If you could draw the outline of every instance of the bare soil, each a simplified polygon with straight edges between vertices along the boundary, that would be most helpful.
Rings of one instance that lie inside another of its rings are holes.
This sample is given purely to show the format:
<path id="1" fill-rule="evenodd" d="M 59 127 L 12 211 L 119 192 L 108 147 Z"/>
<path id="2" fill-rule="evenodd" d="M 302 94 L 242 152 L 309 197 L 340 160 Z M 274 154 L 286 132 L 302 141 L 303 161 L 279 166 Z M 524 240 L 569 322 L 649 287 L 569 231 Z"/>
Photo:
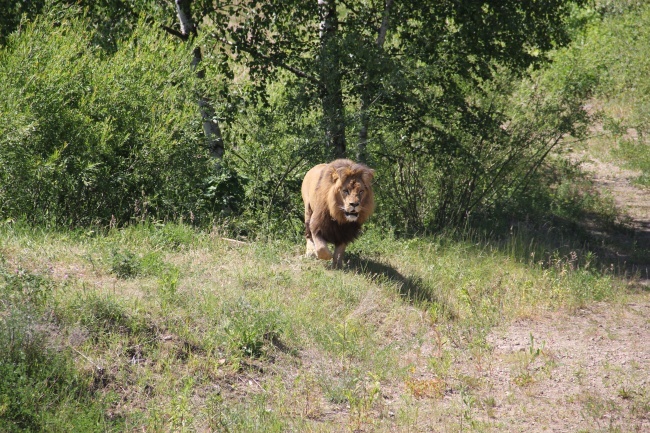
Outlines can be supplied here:
<path id="1" fill-rule="evenodd" d="M 483 373 L 468 420 L 489 430 L 512 432 L 590 432 L 603 431 L 650 432 L 650 303 L 646 298 L 639 301 L 613 308 L 607 304 L 594 305 L 571 314 L 557 313 L 534 319 L 520 321 L 493 332 L 488 341 L 493 349 L 488 360 L 484 360 Z M 476 374 L 477 362 L 470 361 L 465 367 L 468 375 Z M 457 397 L 453 395 L 448 397 L 450 405 Z"/>
<path id="2" fill-rule="evenodd" d="M 624 301 L 620 303 L 594 304 L 579 310 L 549 313 L 503 325 L 488 335 L 489 349 L 465 359 L 456 359 L 452 385 L 448 389 L 467 389 L 466 393 L 448 391 L 435 410 L 432 405 L 428 414 L 439 417 L 440 424 L 422 420 L 417 431 L 575 432 L 650 432 L 650 295 L 647 270 L 650 265 L 649 257 L 636 254 L 634 265 L 636 276 Z M 629 230 L 615 235 L 600 232 L 600 236 L 619 236 L 621 248 L 617 254 L 624 256 L 632 247 L 645 252 L 650 245 L 650 191 L 635 186 L 630 180 L 638 174 L 593 158 L 583 165 L 592 175 L 595 185 L 600 191 L 611 195 L 617 207 L 629 216 L 625 222 Z M 450 412 L 457 414 L 453 429 L 442 417 Z"/>

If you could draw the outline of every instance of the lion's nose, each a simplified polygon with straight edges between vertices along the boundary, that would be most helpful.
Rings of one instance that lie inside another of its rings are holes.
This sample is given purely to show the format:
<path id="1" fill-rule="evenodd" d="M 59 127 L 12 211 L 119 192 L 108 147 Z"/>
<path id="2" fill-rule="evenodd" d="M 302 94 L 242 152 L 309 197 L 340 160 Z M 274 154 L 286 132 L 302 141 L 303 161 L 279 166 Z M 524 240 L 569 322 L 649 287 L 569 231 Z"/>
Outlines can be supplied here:
<path id="1" fill-rule="evenodd" d="M 357 207 L 358 207 L 360 203 L 358 202 L 353 202 L 355 203 L 350 203 L 351 206 L 356 208 Z"/>

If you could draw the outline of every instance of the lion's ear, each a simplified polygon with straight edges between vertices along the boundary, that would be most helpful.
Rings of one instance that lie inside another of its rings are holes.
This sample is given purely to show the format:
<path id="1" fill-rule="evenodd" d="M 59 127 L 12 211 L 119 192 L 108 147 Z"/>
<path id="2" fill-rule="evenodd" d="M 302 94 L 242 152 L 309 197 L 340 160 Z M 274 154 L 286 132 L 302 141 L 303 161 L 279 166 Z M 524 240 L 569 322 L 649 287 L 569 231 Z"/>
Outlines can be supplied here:
<path id="1" fill-rule="evenodd" d="M 366 169 L 368 170 L 364 170 L 362 177 L 365 184 L 369 185 L 371 184 L 374 177 L 374 175 L 375 171 L 372 169 Z"/>
<path id="2" fill-rule="evenodd" d="M 345 182 L 346 178 L 351 174 L 349 167 L 342 167 L 337 169 L 333 169 L 332 179 L 335 181 L 338 179 L 340 179 L 342 183 Z"/>
<path id="3" fill-rule="evenodd" d="M 339 178 L 339 174 L 335 168 L 331 167 L 330 167 L 328 171 L 331 178 L 332 182 L 336 182 Z"/>

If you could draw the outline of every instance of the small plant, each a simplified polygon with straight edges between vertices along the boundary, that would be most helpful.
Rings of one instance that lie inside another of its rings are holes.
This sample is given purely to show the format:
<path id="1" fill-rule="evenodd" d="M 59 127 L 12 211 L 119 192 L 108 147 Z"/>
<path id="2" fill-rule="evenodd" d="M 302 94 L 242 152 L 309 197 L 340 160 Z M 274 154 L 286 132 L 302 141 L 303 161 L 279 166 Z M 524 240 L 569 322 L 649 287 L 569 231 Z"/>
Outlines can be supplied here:
<path id="1" fill-rule="evenodd" d="M 178 251 L 188 247 L 194 242 L 196 234 L 194 230 L 190 226 L 183 224 L 173 224 L 165 224 L 155 230 L 152 236 L 152 241 L 156 244 L 154 245 L 175 251 Z"/>
<path id="2" fill-rule="evenodd" d="M 159 287 L 158 291 L 163 309 L 165 310 L 172 306 L 178 298 L 177 293 L 179 277 L 179 270 L 173 267 L 164 271 L 159 280 Z"/>
<path id="3" fill-rule="evenodd" d="M 228 339 L 228 345 L 233 353 L 243 357 L 258 358 L 264 356 L 265 352 L 264 347 L 266 343 L 271 342 L 278 338 L 282 330 L 282 326 L 279 311 L 272 309 L 265 309 L 258 305 L 242 299 L 234 305 L 226 309 L 225 315 L 230 319 L 224 329 Z"/>
<path id="4" fill-rule="evenodd" d="M 634 394 L 628 387 L 622 386 L 618 391 L 618 395 L 621 399 L 626 400 L 632 399 L 634 395 Z"/>
<path id="5" fill-rule="evenodd" d="M 421 379 L 410 378 L 406 382 L 407 388 L 415 398 L 421 399 L 422 398 L 439 398 L 444 396 L 446 385 L 445 381 L 439 378 Z"/>
<path id="6" fill-rule="evenodd" d="M 27 302 L 33 306 L 44 306 L 54 286 L 54 282 L 42 276 L 19 267 L 12 271 L 8 270 L 0 260 L 0 282 L 4 281 L 4 289 L 6 294 L 11 298 L 18 298 L 23 302 Z"/>
<path id="7" fill-rule="evenodd" d="M 135 254 L 129 251 L 112 250 L 110 260 L 110 268 L 111 272 L 121 279 L 135 278 L 141 271 L 141 259 Z"/>
<path id="8" fill-rule="evenodd" d="M 530 334 L 530 340 L 528 351 L 523 354 L 519 373 L 513 378 L 513 382 L 520 387 L 525 387 L 531 384 L 535 381 L 533 364 L 538 357 L 543 354 L 543 350 L 546 342 L 542 342 L 541 347 L 535 347 L 535 341 L 531 332 Z"/>
<path id="9" fill-rule="evenodd" d="M 368 378 L 360 379 L 356 382 L 356 386 L 352 389 L 348 389 L 345 393 L 350 409 L 350 415 L 353 431 L 362 431 L 363 424 L 367 423 L 370 416 L 370 412 L 373 406 L 381 396 L 381 390 L 380 383 L 374 375 L 370 374 Z"/>

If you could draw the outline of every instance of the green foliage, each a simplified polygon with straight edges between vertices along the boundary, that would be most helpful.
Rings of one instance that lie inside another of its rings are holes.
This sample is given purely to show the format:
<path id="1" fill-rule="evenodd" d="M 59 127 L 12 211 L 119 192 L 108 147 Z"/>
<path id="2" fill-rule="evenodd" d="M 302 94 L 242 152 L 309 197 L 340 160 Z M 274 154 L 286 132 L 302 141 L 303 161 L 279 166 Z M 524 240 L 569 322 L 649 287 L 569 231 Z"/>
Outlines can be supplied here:
<path id="1" fill-rule="evenodd" d="M 467 105 L 460 114 L 439 121 L 447 136 L 447 145 L 439 146 L 434 139 L 419 134 L 409 137 L 407 130 L 400 136 L 386 134 L 381 142 L 371 146 L 376 154 L 383 155 L 374 164 L 381 176 L 378 181 L 379 213 L 390 216 L 389 225 L 400 231 L 420 231 L 458 225 L 475 213 L 481 218 L 505 208 L 515 209 L 522 204 L 522 199 L 549 182 L 538 176 L 551 154 L 561 149 L 562 138 L 567 134 L 579 137 L 583 134 L 590 119 L 582 107 L 590 89 L 585 85 L 583 76 L 537 73 L 518 81 L 512 70 L 494 65 L 499 74 L 477 86 L 469 82 L 459 82 L 466 90 Z"/>
<path id="2" fill-rule="evenodd" d="M 119 278 L 126 279 L 135 277 L 140 273 L 141 267 L 141 259 L 133 253 L 129 251 L 124 251 L 114 250 L 111 252 L 110 263 L 110 270 Z"/>
<path id="3" fill-rule="evenodd" d="M 588 20 L 577 37 L 576 43 L 557 54 L 557 60 L 551 71 L 556 74 L 584 76 L 583 85 L 591 88 L 591 92 L 599 103 L 593 108 L 598 110 L 604 129 L 614 136 L 617 146 L 612 147 L 611 156 L 627 163 L 628 167 L 642 172 L 637 181 L 642 185 L 647 185 L 650 176 L 649 145 L 648 139 L 650 132 L 650 85 L 647 78 L 650 67 L 648 46 L 646 42 L 650 36 L 650 7 L 645 3 L 632 0 L 616 2 L 596 2 L 595 9 L 599 14 Z"/>
<path id="4" fill-rule="evenodd" d="M 119 420 L 108 421 L 105 416 L 103 403 L 93 395 L 89 378 L 77 371 L 70 353 L 57 348 L 52 335 L 53 331 L 40 316 L 54 283 L 43 276 L 22 270 L 9 270 L 3 261 L 0 266 L 0 345 L 3 349 L 0 353 L 0 430 L 4 432 L 37 432 L 41 431 L 62 432 L 72 431 L 95 432 L 113 431 Z"/>
<path id="5" fill-rule="evenodd" d="M 7 269 L 4 263 L 0 260 L 0 281 L 3 285 L 3 297 L 8 297 L 8 302 L 18 304 L 25 302 L 34 307 L 44 308 L 54 284 L 49 279 L 21 268 L 11 270 Z"/>
<path id="6" fill-rule="evenodd" d="M 211 164 L 202 143 L 196 105 L 191 91 L 193 78 L 189 65 L 190 51 L 161 35 L 157 29 L 141 21 L 131 37 L 119 42 L 115 54 L 107 53 L 91 42 L 94 34 L 87 19 L 71 9 L 65 12 L 55 10 L 39 17 L 11 38 L 6 48 L 0 51 L 0 86 L 4 97 L 0 105 L 0 216 L 23 216 L 30 221 L 63 224 L 122 224 L 132 219 L 199 218 L 210 206 L 202 192 L 203 183 L 211 170 Z"/>
<path id="7" fill-rule="evenodd" d="M 0 325 L 0 343 L 3 348 L 0 357 L 0 429 L 5 432 L 33 432 L 44 431 L 59 432 L 70 431 L 97 432 L 112 431 L 111 423 L 105 420 L 102 403 L 93 399 L 87 379 L 75 370 L 71 356 L 65 352 L 60 352 L 48 347 L 46 335 L 38 330 L 28 317 L 16 312 L 6 315 Z"/>
<path id="8" fill-rule="evenodd" d="M 262 357 L 265 353 L 265 345 L 271 343 L 279 337 L 282 331 L 282 322 L 279 312 L 273 309 L 266 309 L 257 303 L 251 303 L 245 300 L 241 299 L 235 303 L 224 307 L 224 315 L 228 317 L 228 321 L 224 329 L 228 339 L 228 346 L 235 355 L 254 358 Z"/>
<path id="9" fill-rule="evenodd" d="M 28 1 L 10 1 L 0 11 L 0 45 L 4 44 L 8 36 L 15 31 L 21 31 L 25 21 L 33 20 L 36 16 L 53 5 L 59 4 L 68 7 L 84 7 L 92 21 L 93 26 L 98 29 L 96 41 L 100 42 L 106 48 L 115 48 L 116 41 L 121 37 L 128 36 L 137 25 L 139 16 L 143 14 L 159 18 L 163 15 L 173 11 L 173 6 L 159 2 L 152 2 L 148 0 L 32 0 Z"/>
<path id="10" fill-rule="evenodd" d="M 29 2 L 19 1 L 12 1 L 6 2 L 0 10 L 0 47 L 6 42 L 6 38 L 19 27 L 23 18 L 26 17 L 32 18 L 41 12 L 46 3 L 46 0 L 38 0 Z"/>
<path id="11" fill-rule="evenodd" d="M 325 160 L 324 151 L 315 137 L 314 117 L 313 113 L 295 113 L 292 108 L 295 95 L 289 82 L 289 89 L 279 88 L 271 94 L 268 107 L 261 107 L 234 123 L 230 131 L 229 137 L 238 148 L 225 158 L 227 163 L 238 176 L 237 188 L 224 188 L 227 194 L 237 193 L 233 201 L 241 214 L 234 220 L 231 228 L 238 234 L 270 234 L 291 239 L 303 231 L 302 214 L 304 209 L 299 192 L 304 173 L 312 166 Z"/>
<path id="12" fill-rule="evenodd" d="M 609 2 L 537 2 L 332 2 L 332 30 L 326 35 L 318 30 L 325 17 L 315 2 L 260 3 L 248 0 L 224 9 L 202 0 L 191 5 L 205 36 L 181 43 L 153 24 L 154 20 L 175 29 L 173 5 L 142 1 L 103 0 L 81 3 L 86 9 L 47 6 L 42 13 L 32 12 L 0 52 L 0 127 L 0 217 L 63 225 L 117 225 L 147 221 L 184 221 L 206 226 L 218 218 L 220 226 L 237 236 L 273 235 L 295 240 L 302 231 L 302 206 L 299 193 L 302 176 L 311 166 L 332 158 L 332 132 L 343 128 L 347 138 L 347 155 L 357 154 L 376 170 L 377 214 L 372 220 L 397 234 L 431 232 L 491 215 L 509 218 L 552 207 L 549 203 L 571 204 L 570 186 L 554 184 L 548 157 L 561 152 L 566 137 L 580 138 L 591 119 L 584 103 L 618 75 L 627 77 L 611 94 L 630 88 L 643 89 L 643 55 L 627 54 L 638 67 L 613 75 L 597 61 L 587 62 L 599 48 L 597 43 L 560 50 L 572 37 L 585 42 L 595 37 L 608 47 L 613 37 L 596 25 L 600 22 L 624 22 L 609 33 L 646 29 L 621 11 L 633 10 L 642 15 L 645 9 L 630 0 L 620 12 Z M 227 152 L 221 162 L 209 160 L 196 95 L 204 95 L 222 129 Z M 202 48 L 201 81 L 190 64 L 193 47 Z M 633 116 L 642 136 L 646 103 L 640 99 Z M 185 239 L 171 240 L 169 248 L 183 248 Z M 644 51 L 631 36 L 628 41 L 634 52 Z M 386 24 L 386 38 L 380 43 L 378 29 Z M 603 48 L 598 55 L 611 60 L 614 54 Z M 551 57 L 554 67 L 541 69 Z"/>

